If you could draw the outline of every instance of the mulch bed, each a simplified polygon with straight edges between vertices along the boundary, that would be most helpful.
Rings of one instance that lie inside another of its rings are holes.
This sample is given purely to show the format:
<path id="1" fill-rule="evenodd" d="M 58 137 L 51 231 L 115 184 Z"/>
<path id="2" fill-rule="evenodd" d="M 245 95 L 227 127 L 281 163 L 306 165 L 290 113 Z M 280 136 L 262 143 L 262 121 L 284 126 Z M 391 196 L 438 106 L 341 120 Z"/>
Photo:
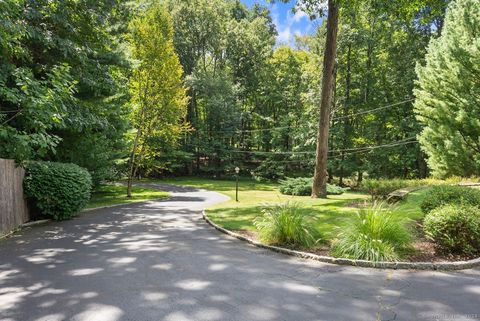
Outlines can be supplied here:
<path id="1" fill-rule="evenodd" d="M 403 261 L 410 262 L 446 262 L 465 261 L 475 258 L 459 255 L 448 255 L 440 253 L 436 250 L 435 244 L 426 238 L 416 238 L 412 245 L 414 250 L 413 253 L 403 259 Z M 322 256 L 331 256 L 329 246 L 325 244 L 322 244 L 314 248 L 308 249 L 301 249 L 288 246 L 281 246 L 293 250 L 300 250 Z M 236 233 L 258 242 L 259 241 L 258 235 L 255 231 L 245 230 L 237 230 Z"/>
<path id="2" fill-rule="evenodd" d="M 414 241 L 413 245 L 414 251 L 411 255 L 406 258 L 406 261 L 415 262 L 447 262 L 464 261 L 469 260 L 475 258 L 462 255 L 445 254 L 439 253 L 436 249 L 435 244 L 431 241 L 425 238 L 421 238 Z"/>

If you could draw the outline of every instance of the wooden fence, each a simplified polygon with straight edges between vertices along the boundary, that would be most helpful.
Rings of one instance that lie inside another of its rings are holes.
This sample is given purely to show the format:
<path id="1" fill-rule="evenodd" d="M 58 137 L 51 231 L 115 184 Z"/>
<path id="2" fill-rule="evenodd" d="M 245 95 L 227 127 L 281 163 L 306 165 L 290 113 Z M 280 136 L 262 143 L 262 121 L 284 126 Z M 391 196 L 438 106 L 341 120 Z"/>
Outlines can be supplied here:
<path id="1" fill-rule="evenodd" d="M 29 217 L 27 205 L 23 191 L 23 179 L 25 174 L 25 170 L 15 164 L 14 160 L 4 159 L 0 159 L 0 236 L 5 234 L 11 231 L 20 225 L 28 221 Z"/>

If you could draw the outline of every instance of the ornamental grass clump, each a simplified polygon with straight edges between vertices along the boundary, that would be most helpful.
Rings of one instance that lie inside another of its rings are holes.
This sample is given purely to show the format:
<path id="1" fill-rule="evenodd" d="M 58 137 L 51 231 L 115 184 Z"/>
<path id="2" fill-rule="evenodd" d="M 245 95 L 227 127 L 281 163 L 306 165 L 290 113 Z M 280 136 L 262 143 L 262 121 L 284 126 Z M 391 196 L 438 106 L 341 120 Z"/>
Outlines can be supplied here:
<path id="1" fill-rule="evenodd" d="M 374 261 L 394 261 L 399 259 L 411 246 L 411 234 L 400 219 L 394 216 L 390 207 L 385 206 L 384 203 L 376 203 L 370 207 L 362 209 L 356 215 L 342 230 L 343 230 L 333 242 L 332 247 L 331 254 L 336 257 Z"/>
<path id="2" fill-rule="evenodd" d="M 315 242 L 313 235 L 313 230 L 307 220 L 307 217 L 298 204 L 286 202 L 286 203 L 268 205 L 263 208 L 262 215 L 258 217 L 254 220 L 254 224 L 258 231 L 261 240 L 268 244 L 286 245 L 298 247 L 311 247 Z"/>

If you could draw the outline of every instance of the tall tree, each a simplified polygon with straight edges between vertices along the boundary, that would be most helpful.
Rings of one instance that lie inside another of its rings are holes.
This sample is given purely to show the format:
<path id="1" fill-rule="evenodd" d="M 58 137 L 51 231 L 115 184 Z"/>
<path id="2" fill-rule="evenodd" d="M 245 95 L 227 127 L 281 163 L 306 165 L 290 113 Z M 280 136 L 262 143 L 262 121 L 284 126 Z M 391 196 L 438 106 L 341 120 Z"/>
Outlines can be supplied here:
<path id="1" fill-rule="evenodd" d="M 0 1 L 0 118 L 4 119 L 0 124 L 0 156 L 19 159 L 43 159 L 74 162 L 89 169 L 96 183 L 105 178 L 123 140 L 126 124 L 123 110 L 125 92 L 125 72 L 129 67 L 123 52 L 119 47 L 129 14 L 121 0 L 81 1 L 68 0 L 55 2 L 41 0 L 37 1 Z"/>
<path id="2" fill-rule="evenodd" d="M 418 78 L 415 107 L 418 119 L 424 127 L 419 137 L 423 149 L 429 157 L 428 164 L 434 174 L 440 176 L 456 175 L 467 176 L 480 174 L 480 125 L 479 121 L 480 107 L 480 10 L 478 0 L 457 0 L 450 5 L 446 16 L 444 29 L 440 37 L 432 40 L 429 46 L 425 65 L 417 68 Z"/>
<path id="3" fill-rule="evenodd" d="M 328 146 L 330 123 L 330 112 L 331 108 L 333 91 L 335 62 L 337 49 L 337 39 L 339 12 L 339 7 L 335 0 L 328 0 L 327 33 L 323 61 L 324 62 L 321 94 L 321 101 L 319 109 L 319 124 L 317 138 L 316 159 L 314 176 L 312 190 L 312 198 L 327 198 L 327 181 L 328 177 L 327 170 Z"/>
<path id="4" fill-rule="evenodd" d="M 171 144 L 175 142 L 186 127 L 182 120 L 186 111 L 187 98 L 182 79 L 182 68 L 173 46 L 173 29 L 171 20 L 165 8 L 158 4 L 154 4 L 132 21 L 130 39 L 132 57 L 137 60 L 138 64 L 134 70 L 130 82 L 131 101 L 133 105 L 132 123 L 136 131 L 130 157 L 130 165 L 127 192 L 127 196 L 131 198 L 132 181 L 136 174 L 138 166 L 144 161 L 146 156 L 150 154 L 158 155 L 160 146 L 165 142 Z"/>
<path id="5" fill-rule="evenodd" d="M 330 124 L 330 113 L 332 102 L 334 84 L 335 80 L 334 78 L 335 62 L 337 51 L 337 38 L 339 19 L 339 0 L 298 0 L 296 4 L 298 10 L 304 10 L 309 13 L 311 17 L 321 16 L 325 13 L 323 7 L 327 1 L 327 28 L 326 33 L 327 33 L 323 57 L 323 72 L 321 92 L 321 98 L 319 108 L 319 113 L 316 154 L 315 166 L 312 190 L 312 198 L 327 198 L 327 184 L 328 174 L 327 169 L 328 147 Z M 289 2 L 289 0 L 281 0 L 284 2 Z"/>

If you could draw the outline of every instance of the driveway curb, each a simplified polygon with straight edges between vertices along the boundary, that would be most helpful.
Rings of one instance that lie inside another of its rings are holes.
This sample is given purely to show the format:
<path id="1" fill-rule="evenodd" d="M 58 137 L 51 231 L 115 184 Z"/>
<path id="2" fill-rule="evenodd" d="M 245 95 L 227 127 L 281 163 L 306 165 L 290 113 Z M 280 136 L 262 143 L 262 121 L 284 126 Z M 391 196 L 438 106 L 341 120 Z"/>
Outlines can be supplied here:
<path id="1" fill-rule="evenodd" d="M 251 244 L 257 247 L 267 249 L 276 252 L 301 258 L 314 260 L 326 263 L 341 265 L 345 265 L 370 268 L 385 269 L 408 270 L 439 270 L 443 271 L 462 270 L 469 269 L 480 266 L 480 258 L 478 258 L 466 261 L 446 262 L 377 262 L 362 260 L 354 260 L 343 258 L 337 258 L 318 255 L 306 252 L 293 250 L 281 247 L 266 245 L 253 240 L 249 238 L 221 227 L 209 219 L 204 210 L 202 212 L 203 219 L 210 225 L 219 231 L 226 234 Z"/>

